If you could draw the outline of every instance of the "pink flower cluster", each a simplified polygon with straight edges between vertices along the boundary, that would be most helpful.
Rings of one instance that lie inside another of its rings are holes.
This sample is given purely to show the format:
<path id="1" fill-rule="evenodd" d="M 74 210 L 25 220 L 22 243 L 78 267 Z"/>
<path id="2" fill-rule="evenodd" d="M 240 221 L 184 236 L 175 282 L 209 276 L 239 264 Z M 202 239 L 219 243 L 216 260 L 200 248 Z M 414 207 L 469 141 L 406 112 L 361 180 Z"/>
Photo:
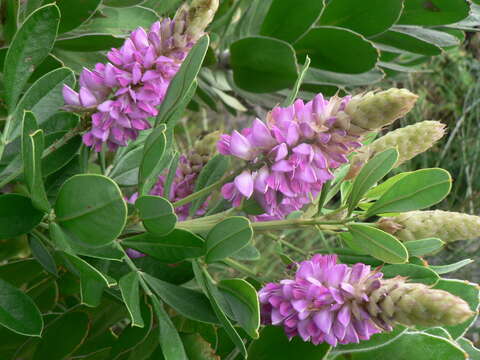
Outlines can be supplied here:
<path id="1" fill-rule="evenodd" d="M 158 111 L 156 107 L 161 104 L 171 80 L 176 73 L 192 45 L 184 34 L 185 22 L 166 19 L 153 24 L 147 33 L 142 27 L 134 31 L 120 49 L 112 49 L 107 55 L 110 62 L 104 64 L 98 63 L 92 71 L 85 68 L 80 75 L 80 88 L 78 93 L 66 85 L 63 89 L 63 96 L 68 108 L 75 111 L 92 111 L 92 129 L 83 135 L 83 142 L 88 146 L 92 146 L 96 151 L 100 151 L 105 143 L 112 152 L 120 146 L 126 146 L 128 140 L 136 139 L 140 131 L 152 127 L 147 118 L 157 115 Z"/>
<path id="2" fill-rule="evenodd" d="M 358 263 L 350 267 L 343 264 L 337 264 L 337 255 L 315 255 L 311 259 L 300 263 L 294 279 L 282 280 L 278 283 L 269 283 L 259 291 L 263 324 L 269 324 L 283 326 L 286 334 L 290 338 L 298 335 L 305 341 L 310 341 L 315 344 L 326 342 L 333 346 L 338 344 L 357 343 L 361 340 L 367 340 L 374 334 L 381 332 L 380 327 L 376 325 L 375 319 L 368 313 L 369 294 L 381 286 L 382 273 L 373 271 L 367 265 Z"/>
<path id="3" fill-rule="evenodd" d="M 240 132 L 234 131 L 231 136 L 224 134 L 218 144 L 218 151 L 225 155 L 231 155 L 247 161 L 249 167 L 236 177 L 233 182 L 225 184 L 222 189 L 222 195 L 236 206 L 240 205 L 243 198 L 253 197 L 266 212 L 257 219 L 262 220 L 283 218 L 291 212 L 300 209 L 318 195 L 325 182 L 333 178 L 331 170 L 348 161 L 346 155 L 361 145 L 358 141 L 358 136 L 348 134 L 338 123 L 337 113 L 344 110 L 350 98 L 349 96 L 342 98 L 334 97 L 327 101 L 320 93 L 313 100 L 306 103 L 299 99 L 289 107 L 276 107 L 268 114 L 266 123 L 255 119 L 251 128 L 246 128 Z"/>

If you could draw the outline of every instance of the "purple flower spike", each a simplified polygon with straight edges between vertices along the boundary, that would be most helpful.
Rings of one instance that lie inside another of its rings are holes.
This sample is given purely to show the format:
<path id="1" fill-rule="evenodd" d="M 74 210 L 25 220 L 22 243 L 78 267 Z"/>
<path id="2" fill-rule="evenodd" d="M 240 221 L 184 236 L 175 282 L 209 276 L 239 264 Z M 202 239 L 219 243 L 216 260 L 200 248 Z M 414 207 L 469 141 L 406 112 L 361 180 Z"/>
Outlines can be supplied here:
<path id="1" fill-rule="evenodd" d="M 219 152 L 225 155 L 231 155 L 251 163 L 251 167 L 262 170 L 249 172 L 248 183 L 246 176 L 238 177 L 232 183 L 225 185 L 222 191 L 223 196 L 237 206 L 241 203 L 242 198 L 249 198 L 253 196 L 266 212 L 256 220 L 282 219 L 292 211 L 300 209 L 320 193 L 324 183 L 333 178 L 332 170 L 346 162 L 348 154 L 360 146 L 359 136 L 350 134 L 344 128 L 344 123 L 338 120 L 339 113 L 343 111 L 351 97 L 324 99 L 320 93 L 312 101 L 305 103 L 301 100 L 296 100 L 294 104 L 286 108 L 276 107 L 268 114 L 266 123 L 256 118 L 251 128 L 246 128 L 242 132 L 234 131 L 231 135 L 223 134 L 217 145 Z M 254 186 L 250 192 L 252 182 Z"/>
<path id="2" fill-rule="evenodd" d="M 357 343 L 361 340 L 368 340 L 372 335 L 382 331 L 368 311 L 369 295 L 381 285 L 382 273 L 370 270 L 370 266 L 358 263 L 350 267 L 343 264 L 337 264 L 337 255 L 315 255 L 311 259 L 300 263 L 294 280 L 282 280 L 278 283 L 268 283 L 259 292 L 262 320 L 264 324 L 283 326 L 286 334 L 290 338 L 298 335 L 305 341 L 310 341 L 315 344 L 326 342 L 333 346 L 340 344 Z"/>
<path id="3" fill-rule="evenodd" d="M 93 70 L 84 69 L 80 75 L 79 83 L 80 88 L 78 93 L 65 85 L 63 89 L 63 96 L 68 109 L 81 112 L 92 112 L 92 128 L 83 137 L 84 144 L 91 147 L 100 152 L 105 143 L 112 152 L 120 146 L 126 146 L 128 141 L 136 139 L 141 131 L 152 127 L 148 119 L 157 115 L 157 108 L 162 102 L 170 83 L 193 44 L 187 32 L 187 23 L 183 20 L 175 20 L 165 19 L 160 22 L 154 23 L 149 31 L 139 28 L 133 32 L 120 49 L 112 49 L 107 56 L 110 62 L 105 64 L 98 63 Z"/>

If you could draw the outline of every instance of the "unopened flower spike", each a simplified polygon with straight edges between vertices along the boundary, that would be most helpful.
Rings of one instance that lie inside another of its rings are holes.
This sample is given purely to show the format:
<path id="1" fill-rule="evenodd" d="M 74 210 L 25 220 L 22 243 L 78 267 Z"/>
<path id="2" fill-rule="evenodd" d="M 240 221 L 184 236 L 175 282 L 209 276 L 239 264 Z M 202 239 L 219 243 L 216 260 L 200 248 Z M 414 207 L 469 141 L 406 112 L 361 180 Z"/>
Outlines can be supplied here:
<path id="1" fill-rule="evenodd" d="M 388 232 L 393 233 L 399 240 L 406 241 L 435 237 L 447 242 L 451 242 L 459 240 L 466 240 L 478 238 L 480 233 L 480 216 L 470 215 L 462 213 L 437 210 L 431 211 L 414 211 L 402 213 L 396 216 L 380 219 L 379 226 Z"/>
<path id="2" fill-rule="evenodd" d="M 358 149 L 358 154 L 351 159 L 351 169 L 348 178 L 352 178 L 356 176 L 363 165 L 373 156 L 390 148 L 396 148 L 399 155 L 397 161 L 394 165 L 394 169 L 407 161 L 431 148 L 436 142 L 444 136 L 445 132 L 445 125 L 438 121 L 424 121 L 418 123 L 394 130 L 379 138 L 368 145 Z"/>
<path id="3" fill-rule="evenodd" d="M 93 70 L 84 68 L 79 79 L 80 87 L 78 93 L 65 84 L 63 94 L 67 110 L 91 113 L 91 129 L 83 135 L 83 142 L 100 152 L 105 143 L 112 152 L 120 146 L 126 146 L 128 141 L 136 139 L 140 131 L 150 128 L 151 124 L 148 119 L 158 114 L 158 107 L 162 102 L 171 80 L 179 69 L 189 50 L 202 35 L 218 6 L 218 0 L 194 1 L 191 6 L 183 7 L 179 10 L 173 20 L 166 18 L 153 24 L 148 30 L 139 28 L 132 32 L 120 49 L 112 49 L 107 55 L 109 62 L 96 64 Z"/>
<path id="4" fill-rule="evenodd" d="M 400 277 L 384 280 L 381 272 L 372 269 L 367 265 L 360 263 L 350 266 L 338 264 L 336 255 L 317 255 L 300 263 L 294 279 L 284 279 L 277 283 L 268 283 L 259 292 L 262 320 L 263 324 L 282 326 L 289 338 L 300 336 L 303 340 L 317 344 L 325 342 L 333 346 L 340 344 L 357 343 L 363 340 L 367 340 L 374 334 L 385 331 L 390 331 L 394 325 L 399 324 L 410 326 L 436 326 L 460 324 L 475 314 L 465 301 L 443 290 L 432 289 L 423 284 L 407 283 L 405 279 Z"/>
<path id="5" fill-rule="evenodd" d="M 218 146 L 219 152 L 225 155 L 232 155 L 247 162 L 247 168 L 232 182 L 225 185 L 222 189 L 223 196 L 232 202 L 234 206 L 238 206 L 243 198 L 253 197 L 265 209 L 265 214 L 258 216 L 257 220 L 279 219 L 311 202 L 320 192 L 324 183 L 333 178 L 332 170 L 347 162 L 347 156 L 354 150 L 360 147 L 361 136 L 390 123 L 410 110 L 416 99 L 415 95 L 404 89 L 391 89 L 387 91 L 363 95 L 340 97 L 335 96 L 327 100 L 320 93 L 307 103 L 299 99 L 291 106 L 273 108 L 268 114 L 265 122 L 255 119 L 251 127 L 240 131 L 234 131 L 231 135 L 223 134 Z"/>

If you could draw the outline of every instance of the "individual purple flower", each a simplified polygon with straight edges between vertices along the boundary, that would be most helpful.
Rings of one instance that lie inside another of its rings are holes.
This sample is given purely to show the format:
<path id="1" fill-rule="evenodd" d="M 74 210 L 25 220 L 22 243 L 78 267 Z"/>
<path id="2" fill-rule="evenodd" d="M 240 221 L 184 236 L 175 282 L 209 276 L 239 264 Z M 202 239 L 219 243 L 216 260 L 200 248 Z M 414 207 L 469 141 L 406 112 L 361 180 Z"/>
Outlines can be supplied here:
<path id="1" fill-rule="evenodd" d="M 320 192 L 324 183 L 333 178 L 332 170 L 347 162 L 347 155 L 361 145 L 358 141 L 360 136 L 349 134 L 338 120 L 337 114 L 345 109 L 351 97 L 324 99 L 320 93 L 312 101 L 305 103 L 300 99 L 287 108 L 276 107 L 268 114 L 266 123 L 255 118 L 252 127 L 239 131 L 234 131 L 231 135 L 223 134 L 218 144 L 218 151 L 225 155 L 231 155 L 249 162 L 249 168 L 236 177 L 232 183 L 225 184 L 222 190 L 222 195 L 237 207 L 243 198 L 253 197 L 264 209 L 266 213 L 256 218 L 261 220 L 281 218 L 311 202 Z"/>
<path id="2" fill-rule="evenodd" d="M 282 280 L 278 283 L 268 283 L 259 292 L 261 307 L 262 320 L 264 324 L 283 326 L 286 334 L 290 338 L 298 335 L 305 341 L 310 341 L 315 344 L 326 342 L 333 346 L 338 344 L 357 343 L 361 340 L 368 340 L 372 335 L 383 331 L 368 312 L 369 294 L 381 286 L 382 273 L 370 270 L 370 266 L 358 263 L 350 267 L 343 264 L 337 264 L 337 255 L 316 255 L 309 260 L 301 262 L 293 280 Z"/>

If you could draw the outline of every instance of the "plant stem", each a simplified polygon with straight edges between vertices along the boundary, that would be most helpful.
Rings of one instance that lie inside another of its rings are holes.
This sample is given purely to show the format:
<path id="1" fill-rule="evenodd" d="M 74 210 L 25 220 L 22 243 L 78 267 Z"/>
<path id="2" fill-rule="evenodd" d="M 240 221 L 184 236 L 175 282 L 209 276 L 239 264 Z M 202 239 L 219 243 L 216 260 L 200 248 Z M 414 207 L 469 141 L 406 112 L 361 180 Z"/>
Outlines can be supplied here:
<path id="1" fill-rule="evenodd" d="M 197 199 L 207 195 L 219 188 L 226 183 L 232 181 L 238 174 L 238 172 L 235 172 L 235 173 L 229 176 L 211 184 L 211 185 L 207 186 L 200 190 L 191 194 L 180 200 L 172 204 L 174 208 L 187 204 Z"/>
<path id="2" fill-rule="evenodd" d="M 137 268 L 135 264 L 130 258 L 121 245 L 118 241 L 113 242 L 117 248 L 124 254 L 124 260 L 126 264 L 130 267 L 130 269 L 138 274 L 140 286 L 141 286 L 147 296 L 153 296 L 153 294 L 145 281 L 143 277 L 143 273 Z"/>
<path id="3" fill-rule="evenodd" d="M 246 274 L 254 278 L 257 278 L 258 276 L 256 273 L 249 268 L 242 264 L 232 259 L 228 258 L 221 261 L 223 262 L 223 263 L 238 271 Z"/>
<path id="4" fill-rule="evenodd" d="M 75 136 L 79 134 L 83 129 L 83 125 L 79 125 L 69 131 L 61 138 L 55 142 L 50 146 L 46 149 L 44 151 L 42 155 L 42 159 L 54 152 L 60 147 L 64 145 L 71 139 Z M 14 171 L 0 182 L 0 188 L 4 186 L 13 180 L 17 177 L 22 174 L 23 170 L 23 166 L 22 166 Z"/>
<path id="5" fill-rule="evenodd" d="M 335 225 L 342 225 L 351 219 L 347 219 L 339 221 L 323 221 L 322 218 L 313 218 L 309 219 L 295 219 L 279 220 L 260 222 L 255 222 L 251 224 L 253 229 L 258 231 L 271 230 L 281 230 L 285 229 L 303 227 L 305 226 L 326 225 L 326 229 L 338 228 L 339 227 Z"/>

